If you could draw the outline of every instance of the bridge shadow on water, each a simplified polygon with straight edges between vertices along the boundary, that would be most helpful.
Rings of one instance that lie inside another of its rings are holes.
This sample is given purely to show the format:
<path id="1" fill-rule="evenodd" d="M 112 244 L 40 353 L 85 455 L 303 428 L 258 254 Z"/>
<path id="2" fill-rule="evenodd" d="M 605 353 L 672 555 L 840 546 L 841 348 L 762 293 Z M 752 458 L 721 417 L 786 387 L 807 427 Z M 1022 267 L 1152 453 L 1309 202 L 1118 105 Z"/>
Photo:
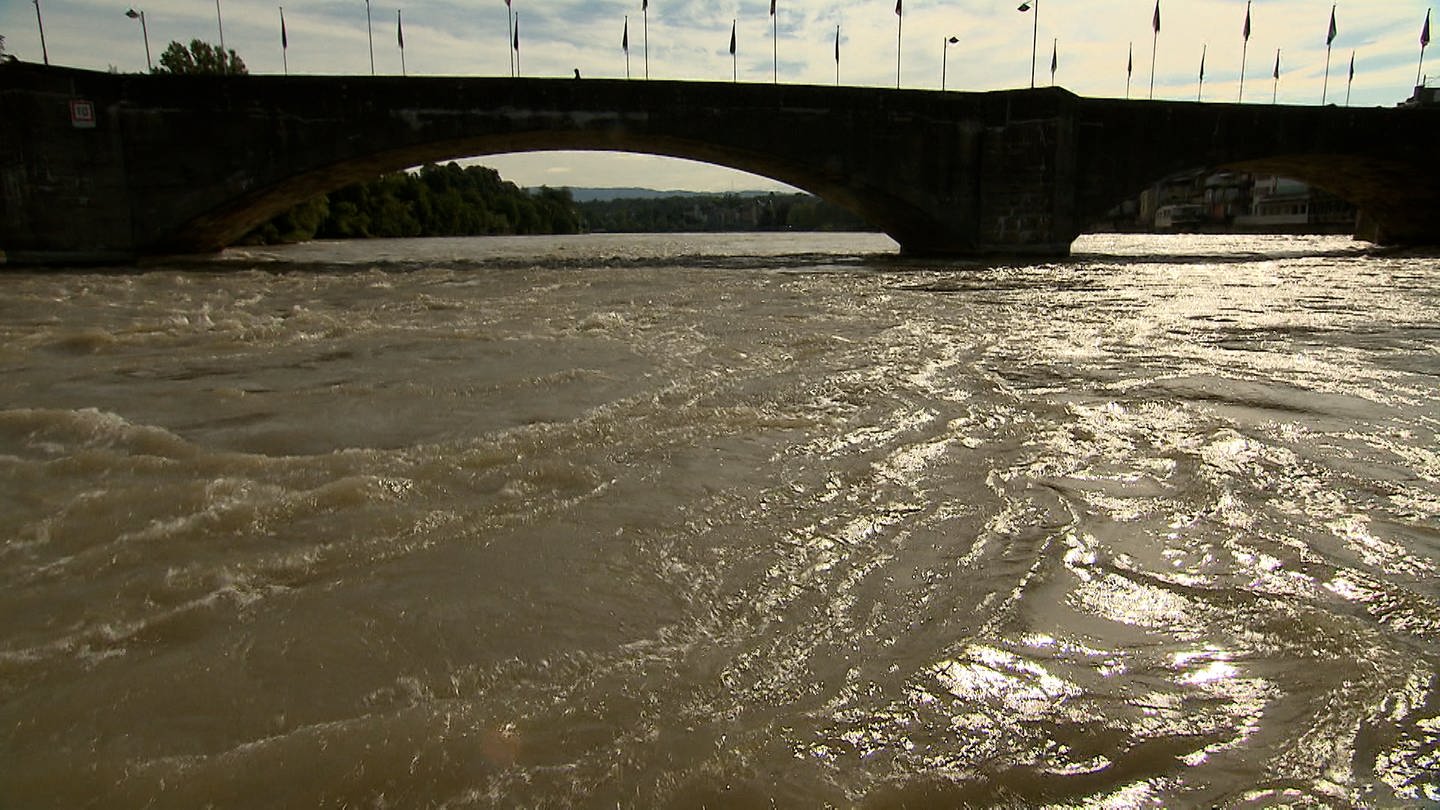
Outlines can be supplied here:
<path id="1" fill-rule="evenodd" d="M 1358 241 L 1319 250 L 1292 245 L 1275 250 L 1232 249 L 1188 250 L 1172 253 L 1151 253 L 1080 250 L 1067 257 L 1001 256 L 981 258 L 915 258 L 898 252 L 837 253 L 813 251 L 726 254 L 699 250 L 662 255 L 636 255 L 596 253 L 567 255 L 563 250 L 495 255 L 416 256 L 384 249 L 327 253 L 322 250 L 310 256 L 295 256 L 283 248 L 238 248 L 215 254 L 168 256 L 106 266 L 12 266 L 8 272 L 31 271 L 58 274 L 140 275 L 153 272 L 180 272 L 199 275 L 251 272 L 274 274 L 311 274 L 447 272 L 455 273 L 549 271 L 675 270 L 807 275 L 871 274 L 897 277 L 906 290 L 946 293 L 1062 285 L 1093 286 L 1097 280 L 1078 276 L 1064 280 L 1052 271 L 1118 269 L 1135 266 L 1246 265 L 1270 261 L 1317 260 L 1350 260 L 1366 258 L 1440 259 L 1440 248 L 1384 247 Z M 1043 282 L 1033 274 L 1038 270 L 1047 274 Z M 365 239 L 342 244 L 365 245 Z"/>

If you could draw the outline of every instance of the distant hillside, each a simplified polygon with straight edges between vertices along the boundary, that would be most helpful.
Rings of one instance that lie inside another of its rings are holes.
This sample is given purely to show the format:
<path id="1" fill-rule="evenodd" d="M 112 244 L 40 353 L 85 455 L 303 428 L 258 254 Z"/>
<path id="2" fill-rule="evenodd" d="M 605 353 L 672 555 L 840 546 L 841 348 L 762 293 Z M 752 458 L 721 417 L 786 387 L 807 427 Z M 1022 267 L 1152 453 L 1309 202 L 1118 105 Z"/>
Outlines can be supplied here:
<path id="1" fill-rule="evenodd" d="M 765 192 L 686 194 L 656 192 L 653 197 L 576 200 L 582 230 L 593 232 L 635 232 L 646 233 L 778 230 L 834 231 L 871 230 L 870 226 L 851 213 L 808 194 L 800 193 Z M 578 194 L 576 190 L 565 189 L 561 193 Z"/>
<path id="2" fill-rule="evenodd" d="M 677 190 L 659 190 L 635 187 L 601 188 L 578 188 L 570 187 L 570 191 L 573 199 L 578 203 L 624 199 L 661 199 L 683 197 L 726 196 L 750 197 L 763 196 L 771 192 L 751 190 L 730 192 L 700 192 Z M 528 188 L 527 191 L 536 192 L 538 188 Z"/>

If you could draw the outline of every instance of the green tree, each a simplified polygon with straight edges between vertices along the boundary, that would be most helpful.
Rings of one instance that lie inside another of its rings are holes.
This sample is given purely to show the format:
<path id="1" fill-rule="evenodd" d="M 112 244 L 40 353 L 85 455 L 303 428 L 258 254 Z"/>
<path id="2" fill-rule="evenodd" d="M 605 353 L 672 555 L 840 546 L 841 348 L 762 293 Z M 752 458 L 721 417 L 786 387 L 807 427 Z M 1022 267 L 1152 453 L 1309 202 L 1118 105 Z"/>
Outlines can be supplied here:
<path id="1" fill-rule="evenodd" d="M 153 70 L 157 73 L 184 74 L 248 74 L 246 66 L 234 49 L 225 50 L 198 39 L 192 39 L 188 47 L 175 40 L 170 43 L 159 59 L 159 65 Z"/>
<path id="2" fill-rule="evenodd" d="M 265 244 L 301 242 L 314 238 L 318 230 L 331 215 L 328 196 L 320 195 L 296 206 L 272 219 L 247 235 L 241 242 L 247 244 Z"/>

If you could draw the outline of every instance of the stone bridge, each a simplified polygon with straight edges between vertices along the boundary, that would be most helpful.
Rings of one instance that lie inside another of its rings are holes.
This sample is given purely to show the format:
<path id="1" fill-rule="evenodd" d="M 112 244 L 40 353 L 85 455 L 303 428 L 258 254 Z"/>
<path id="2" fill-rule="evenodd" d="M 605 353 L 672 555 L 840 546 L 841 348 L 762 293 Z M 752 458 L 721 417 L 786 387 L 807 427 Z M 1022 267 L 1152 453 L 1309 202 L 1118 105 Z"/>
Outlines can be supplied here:
<path id="1" fill-rule="evenodd" d="M 1284 175 L 1327 189 L 1361 207 L 1365 238 L 1387 243 L 1440 244 L 1440 170 L 1435 159 L 1440 109 L 1302 107 L 1088 99 L 1057 89 L 970 93 L 789 85 L 564 79 L 120 75 L 11 62 L 0 66 L 0 263 L 124 262 L 148 255 L 216 250 L 300 200 L 390 171 L 470 156 L 542 150 L 610 150 L 673 156 L 728 166 L 782 181 L 855 211 L 915 255 L 1066 254 L 1073 239 L 1115 205 L 1168 176 L 1190 169 L 1230 169 Z"/>

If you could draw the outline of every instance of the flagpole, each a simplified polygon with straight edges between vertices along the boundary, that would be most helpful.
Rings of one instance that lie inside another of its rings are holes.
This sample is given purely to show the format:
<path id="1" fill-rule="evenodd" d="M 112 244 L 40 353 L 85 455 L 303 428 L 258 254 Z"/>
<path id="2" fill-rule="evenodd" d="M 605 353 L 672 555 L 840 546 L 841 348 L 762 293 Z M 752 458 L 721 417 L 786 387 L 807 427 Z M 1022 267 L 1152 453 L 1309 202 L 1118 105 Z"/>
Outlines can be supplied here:
<path id="1" fill-rule="evenodd" d="M 403 34 L 403 25 L 401 15 L 401 10 L 397 8 L 397 40 L 400 52 L 402 67 L 402 77 L 407 75 L 405 60 Z"/>
<path id="2" fill-rule="evenodd" d="M 48 51 L 43 26 L 43 19 L 41 13 L 40 4 L 39 0 L 32 0 L 36 10 L 37 22 L 42 49 L 42 57 L 45 65 L 49 66 Z"/>
<path id="3" fill-rule="evenodd" d="M 628 47 L 628 15 L 625 15 L 624 32 L 622 43 L 622 48 L 625 54 L 626 72 L 626 78 L 628 81 L 631 77 L 630 62 L 630 55 Z"/>
<path id="4" fill-rule="evenodd" d="M 1352 52 L 1347 82 L 1347 89 L 1345 106 L 1348 108 L 1350 105 L 1351 90 L 1353 83 L 1355 68 L 1355 51 L 1353 49 Z"/>
<path id="5" fill-rule="evenodd" d="M 1272 104 L 1273 106 L 1278 98 L 1278 83 L 1280 76 L 1280 61 L 1281 49 L 1277 48 L 1276 59 L 1273 75 Z"/>
<path id="6" fill-rule="evenodd" d="M 1202 44 L 1202 59 L 1200 65 L 1199 80 L 1197 90 L 1197 102 L 1202 102 L 1203 89 L 1204 71 L 1206 55 L 1208 52 L 1208 43 Z"/>
<path id="7" fill-rule="evenodd" d="M 373 31 L 371 17 L 370 0 L 366 0 L 367 28 L 367 37 L 369 44 L 370 67 L 372 77 L 375 73 L 373 47 Z"/>
<path id="8" fill-rule="evenodd" d="M 1126 100 L 1129 100 L 1131 92 L 1131 86 L 1133 75 L 1133 40 L 1129 45 L 1129 50 L 1127 60 L 1127 71 Z"/>
<path id="9" fill-rule="evenodd" d="M 514 24 L 512 42 L 514 52 L 515 70 L 516 77 L 521 76 L 521 63 L 519 41 L 518 10 L 514 15 Z"/>
<path id="10" fill-rule="evenodd" d="M 516 73 L 515 68 L 515 56 L 513 48 L 514 30 L 513 8 L 511 4 L 511 0 L 505 0 L 507 8 L 507 45 L 506 47 L 509 60 L 510 77 L 514 78 Z"/>
<path id="11" fill-rule="evenodd" d="M 778 15 L 776 12 L 776 1 L 772 0 L 771 5 L 772 29 L 772 83 L 778 84 Z"/>
<path id="12" fill-rule="evenodd" d="M 642 0 L 642 19 L 644 43 L 644 76 L 647 81 L 649 77 L 648 64 L 648 0 Z M 628 50 L 627 52 L 627 61 L 628 59 Z"/>
<path id="13" fill-rule="evenodd" d="M 729 50 L 732 57 L 732 83 L 738 83 L 738 70 L 737 41 L 736 32 L 738 19 L 732 19 L 732 33 Z"/>
<path id="14" fill-rule="evenodd" d="M 1052 43 L 1051 81 L 1051 87 L 1056 86 L 1056 74 L 1058 67 L 1058 38 L 1055 38 Z"/>
<path id="15" fill-rule="evenodd" d="M 840 35 L 841 27 L 838 23 L 836 27 L 835 46 L 836 80 L 836 86 L 840 86 Z"/>
<path id="16" fill-rule="evenodd" d="M 1417 74 L 1415 84 L 1416 87 L 1420 87 L 1422 79 L 1423 63 L 1425 50 L 1429 43 L 1430 37 L 1430 25 L 1431 11 L 1427 9 L 1427 14 L 1426 19 L 1420 40 L 1421 47 L 1419 63 L 1417 66 Z"/>
<path id="17" fill-rule="evenodd" d="M 1331 46 L 1327 44 L 1327 58 L 1324 79 L 1322 85 L 1322 106 L 1325 104 L 1328 96 L 1328 77 L 1330 65 L 1331 51 Z"/>
<path id="18" fill-rule="evenodd" d="M 1156 58 L 1158 47 L 1158 35 L 1160 28 L 1160 9 L 1159 0 L 1157 0 L 1152 25 L 1153 32 L 1152 41 L 1152 60 L 1150 82 L 1149 98 L 1153 101 Z"/>
<path id="19" fill-rule="evenodd" d="M 282 63 L 284 71 L 284 75 L 288 76 L 288 40 L 283 12 L 283 5 L 279 9 L 281 26 L 282 42 Z"/>
<path id="20" fill-rule="evenodd" d="M 901 84 L 901 58 L 903 31 L 903 13 L 902 6 L 903 0 L 897 0 L 895 11 L 897 18 L 897 71 L 896 88 L 900 90 Z"/>
<path id="21" fill-rule="evenodd" d="M 1239 82 L 1239 92 L 1237 103 L 1243 103 L 1243 95 L 1246 65 L 1248 53 L 1248 41 L 1250 37 L 1251 29 L 1251 18 L 1250 13 L 1251 3 L 1247 1 L 1247 7 L 1245 23 L 1243 33 L 1242 60 L 1242 67 Z"/>
<path id="22" fill-rule="evenodd" d="M 1332 5 L 1332 13 L 1329 31 L 1327 35 L 1327 55 L 1324 80 L 1322 86 L 1322 106 L 1325 104 L 1328 97 L 1328 77 L 1330 66 L 1332 45 L 1336 35 L 1335 14 L 1336 5 Z"/>

